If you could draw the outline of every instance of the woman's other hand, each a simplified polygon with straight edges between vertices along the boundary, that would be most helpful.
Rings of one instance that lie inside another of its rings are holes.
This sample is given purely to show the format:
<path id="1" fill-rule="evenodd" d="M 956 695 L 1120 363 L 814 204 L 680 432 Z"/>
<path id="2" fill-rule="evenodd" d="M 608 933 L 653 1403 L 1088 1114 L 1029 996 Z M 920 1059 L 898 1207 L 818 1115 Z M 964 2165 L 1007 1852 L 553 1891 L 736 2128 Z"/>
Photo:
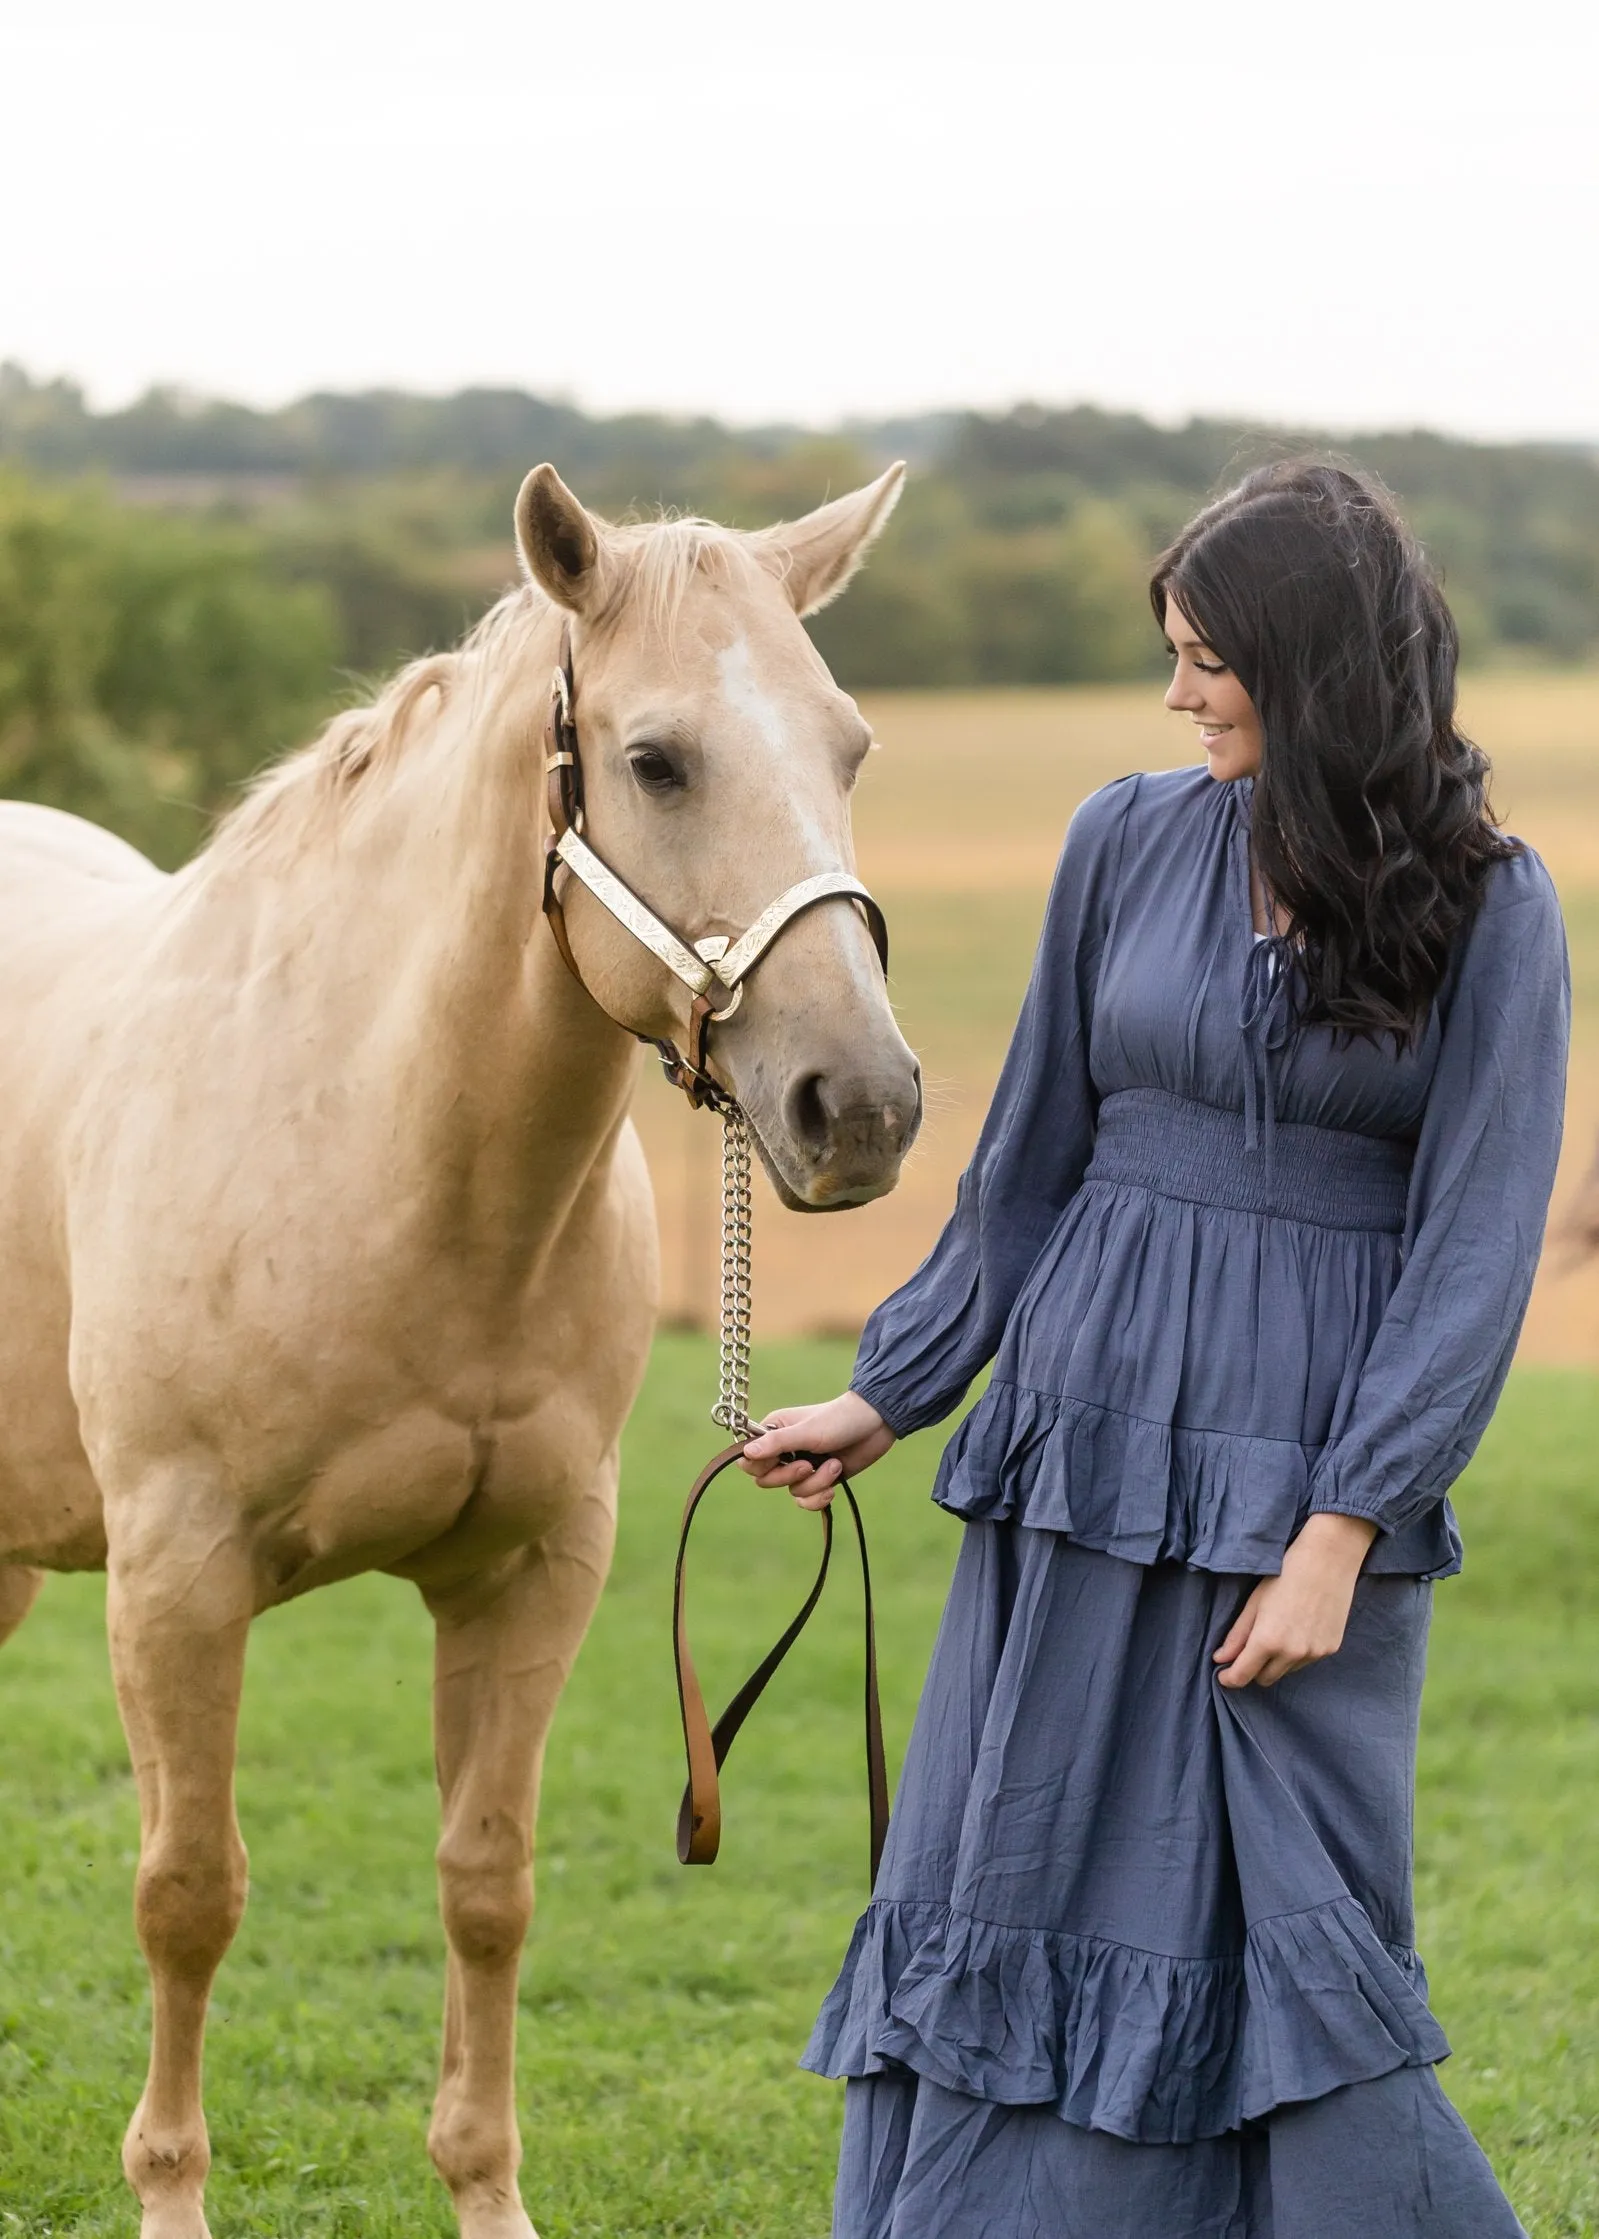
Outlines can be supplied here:
<path id="1" fill-rule="evenodd" d="M 1236 1690 L 1254 1683 L 1269 1687 L 1288 1674 L 1335 1653 L 1341 1646 L 1356 1583 L 1377 1527 L 1363 1519 L 1330 1513 L 1312 1515 L 1285 1551 L 1280 1575 L 1262 1580 L 1251 1593 L 1214 1658 L 1221 1686 Z"/>
<path id="2" fill-rule="evenodd" d="M 762 1487 L 786 1487 L 801 1507 L 818 1510 L 832 1502 L 840 1477 L 857 1475 L 883 1456 L 895 1441 L 895 1434 L 871 1405 L 852 1391 L 833 1399 L 808 1406 L 780 1409 L 766 1416 L 755 1436 L 745 1445 L 742 1466 Z M 784 1462 L 780 1456 L 797 1451 L 827 1456 L 819 1466 L 803 1461 Z"/>

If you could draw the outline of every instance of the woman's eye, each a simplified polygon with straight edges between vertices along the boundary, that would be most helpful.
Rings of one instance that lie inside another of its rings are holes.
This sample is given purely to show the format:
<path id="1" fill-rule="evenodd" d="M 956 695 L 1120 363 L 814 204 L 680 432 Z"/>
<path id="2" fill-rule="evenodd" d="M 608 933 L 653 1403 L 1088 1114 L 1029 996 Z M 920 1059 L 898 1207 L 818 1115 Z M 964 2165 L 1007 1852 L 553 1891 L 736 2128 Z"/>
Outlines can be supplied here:
<path id="1" fill-rule="evenodd" d="M 1192 663 L 1194 668 L 1205 674 L 1219 674 L 1226 673 L 1226 664 L 1216 661 L 1208 662 L 1195 658 Z"/>
<path id="2" fill-rule="evenodd" d="M 645 748 L 636 751 L 629 756 L 629 767 L 636 782 L 647 791 L 657 793 L 673 790 L 681 784 L 679 772 L 669 757 L 659 750 Z"/>

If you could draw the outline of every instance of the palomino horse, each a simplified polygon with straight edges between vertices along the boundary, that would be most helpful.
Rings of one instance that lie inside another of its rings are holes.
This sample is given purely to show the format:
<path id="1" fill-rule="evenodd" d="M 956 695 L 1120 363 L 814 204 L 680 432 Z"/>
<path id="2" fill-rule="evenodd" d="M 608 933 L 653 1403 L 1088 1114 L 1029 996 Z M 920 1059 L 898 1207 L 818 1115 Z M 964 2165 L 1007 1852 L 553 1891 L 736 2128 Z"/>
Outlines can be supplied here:
<path id="1" fill-rule="evenodd" d="M 620 1432 L 642 1375 L 658 1290 L 651 1192 L 628 1111 L 639 1032 L 682 1039 L 686 997 L 664 968 L 572 881 L 568 934 L 590 996 L 570 976 L 542 919 L 543 727 L 564 624 L 571 631 L 592 843 L 685 939 L 740 934 L 786 886 L 852 864 L 847 799 L 870 735 L 799 624 L 844 585 L 895 502 L 900 470 L 790 526 L 747 535 L 688 520 L 616 529 L 593 518 L 545 466 L 524 484 L 515 521 L 527 577 L 452 654 L 418 662 L 258 786 L 189 866 L 169 879 L 106 833 L 37 807 L 0 809 L 0 1097 L 0 1635 L 19 1624 L 45 1571 L 106 1567 L 111 1657 L 142 1808 L 135 1915 L 153 1986 L 152 2058 L 122 2157 L 150 2239 L 203 2239 L 208 2145 L 199 2085 L 207 1994 L 246 1903 L 246 1861 L 233 1803 L 236 1721 L 251 1618 L 307 1590 L 374 1568 L 416 1583 L 436 1621 L 436 1750 L 444 1819 L 437 1866 L 449 1954 L 441 2077 L 428 2142 L 467 2239 L 532 2239 L 518 2191 L 513 2029 L 541 1756 L 554 1707 L 600 1592 L 612 1543 Z M 789 924 L 713 1042 L 713 1065 L 743 1105 L 786 1202 L 822 1211 L 891 1189 L 919 1118 L 919 1083 L 859 907 L 837 898 Z"/>

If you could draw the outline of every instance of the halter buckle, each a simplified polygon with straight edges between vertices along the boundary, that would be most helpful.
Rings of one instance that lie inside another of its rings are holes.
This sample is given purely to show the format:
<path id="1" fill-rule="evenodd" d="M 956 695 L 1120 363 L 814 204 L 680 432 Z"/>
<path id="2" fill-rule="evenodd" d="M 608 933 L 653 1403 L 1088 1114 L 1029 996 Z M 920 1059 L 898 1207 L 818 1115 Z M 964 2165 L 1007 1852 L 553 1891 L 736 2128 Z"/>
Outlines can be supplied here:
<path id="1" fill-rule="evenodd" d="M 709 1109 L 719 1113 L 736 1107 L 734 1100 L 726 1090 L 708 1074 L 692 1065 L 672 1042 L 641 1037 L 652 1042 L 668 1085 L 683 1092 L 694 1109 Z"/>

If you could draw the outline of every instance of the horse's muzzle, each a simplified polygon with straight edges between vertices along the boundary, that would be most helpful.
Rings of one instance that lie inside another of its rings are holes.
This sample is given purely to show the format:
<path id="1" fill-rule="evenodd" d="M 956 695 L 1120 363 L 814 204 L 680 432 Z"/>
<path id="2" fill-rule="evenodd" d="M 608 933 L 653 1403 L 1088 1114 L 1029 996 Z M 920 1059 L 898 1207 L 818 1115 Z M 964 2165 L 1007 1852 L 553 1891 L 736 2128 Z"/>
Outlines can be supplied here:
<path id="1" fill-rule="evenodd" d="M 902 1062 L 861 1069 L 804 1072 L 790 1083 L 772 1122 L 763 1114 L 754 1131 L 763 1164 L 783 1204 L 796 1211 L 826 1212 L 866 1203 L 892 1191 L 922 1121 L 921 1071 L 907 1049 Z"/>

